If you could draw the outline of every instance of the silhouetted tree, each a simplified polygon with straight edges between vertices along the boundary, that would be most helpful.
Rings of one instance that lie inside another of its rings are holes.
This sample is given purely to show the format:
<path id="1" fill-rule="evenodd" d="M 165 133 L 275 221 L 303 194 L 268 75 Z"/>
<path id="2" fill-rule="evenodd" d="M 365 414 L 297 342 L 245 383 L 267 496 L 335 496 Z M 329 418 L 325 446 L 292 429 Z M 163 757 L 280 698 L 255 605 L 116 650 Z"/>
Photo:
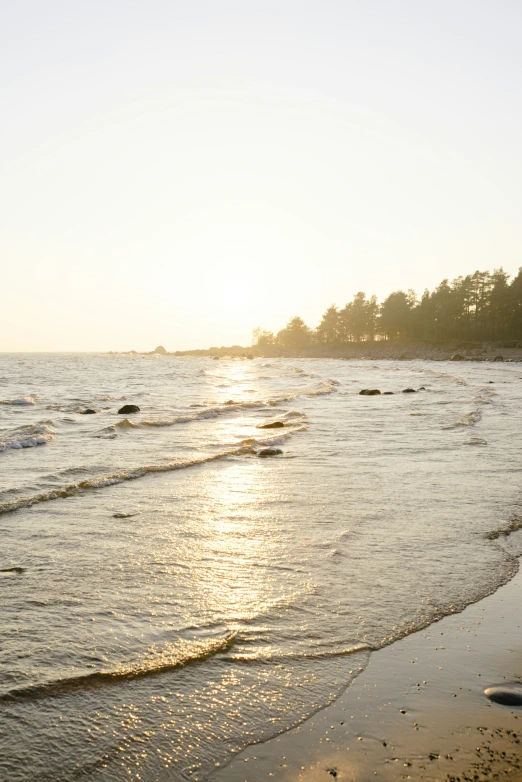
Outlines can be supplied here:
<path id="1" fill-rule="evenodd" d="M 322 344 L 336 344 L 341 342 L 340 326 L 340 322 L 338 310 L 335 305 L 331 305 L 324 314 L 320 323 L 316 330 L 317 341 Z"/>
<path id="2" fill-rule="evenodd" d="M 299 348 L 308 346 L 311 342 L 311 331 L 301 318 L 296 316 L 289 321 L 286 327 L 277 334 L 277 340 L 278 344 L 287 347 Z"/>
<path id="3" fill-rule="evenodd" d="M 381 307 L 379 322 L 379 329 L 386 339 L 390 339 L 403 338 L 409 336 L 411 305 L 411 297 L 402 291 L 396 291 L 388 296 L 383 303 Z"/>

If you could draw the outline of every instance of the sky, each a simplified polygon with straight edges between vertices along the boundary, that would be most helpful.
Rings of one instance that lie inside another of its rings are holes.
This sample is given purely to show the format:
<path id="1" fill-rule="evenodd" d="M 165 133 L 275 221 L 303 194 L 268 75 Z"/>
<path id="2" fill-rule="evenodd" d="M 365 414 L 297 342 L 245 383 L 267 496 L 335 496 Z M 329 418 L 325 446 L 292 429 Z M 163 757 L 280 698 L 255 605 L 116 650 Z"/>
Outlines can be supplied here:
<path id="1" fill-rule="evenodd" d="M 277 331 L 295 314 L 314 327 L 331 302 L 343 306 L 360 289 L 381 299 L 396 289 L 432 289 L 443 279 L 501 266 L 514 275 L 522 263 L 522 4 L 516 0 L 184 0 L 6 0 L 0 10 L 0 223 L 0 351 L 152 350 L 160 343 L 170 350 L 249 343 L 255 326 Z"/>

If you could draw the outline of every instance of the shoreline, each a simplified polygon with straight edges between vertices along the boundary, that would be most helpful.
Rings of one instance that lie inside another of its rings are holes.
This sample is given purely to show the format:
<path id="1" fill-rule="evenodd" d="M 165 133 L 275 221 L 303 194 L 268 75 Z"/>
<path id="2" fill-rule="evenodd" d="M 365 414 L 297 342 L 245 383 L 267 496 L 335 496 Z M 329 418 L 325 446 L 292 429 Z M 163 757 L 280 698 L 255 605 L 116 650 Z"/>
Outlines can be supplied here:
<path id="1" fill-rule="evenodd" d="M 436 345 L 386 342 L 382 341 L 373 343 L 362 343 L 338 347 L 316 346 L 300 349 L 296 348 L 264 347 L 255 346 L 246 348 L 239 346 L 169 352 L 163 349 L 148 352 L 136 351 L 109 351 L 106 355 L 197 358 L 224 359 L 319 359 L 364 360 L 372 361 L 381 360 L 409 361 L 418 360 L 424 361 L 485 362 L 489 363 L 502 362 L 522 362 L 522 348 L 509 348 L 491 345 L 477 346 L 465 346 L 457 344 Z"/>
<path id="2" fill-rule="evenodd" d="M 368 666 L 335 701 L 296 727 L 263 743 L 249 746 L 211 777 L 212 782 L 259 782 L 275 779 L 285 782 L 311 782 L 336 779 L 363 782 L 371 779 L 394 780 L 479 780 L 522 780 L 522 707 L 506 707 L 490 701 L 483 695 L 486 687 L 509 682 L 522 682 L 522 572 L 520 568 L 513 578 L 493 593 L 466 607 L 461 613 L 449 615 L 425 628 L 372 653 Z"/>

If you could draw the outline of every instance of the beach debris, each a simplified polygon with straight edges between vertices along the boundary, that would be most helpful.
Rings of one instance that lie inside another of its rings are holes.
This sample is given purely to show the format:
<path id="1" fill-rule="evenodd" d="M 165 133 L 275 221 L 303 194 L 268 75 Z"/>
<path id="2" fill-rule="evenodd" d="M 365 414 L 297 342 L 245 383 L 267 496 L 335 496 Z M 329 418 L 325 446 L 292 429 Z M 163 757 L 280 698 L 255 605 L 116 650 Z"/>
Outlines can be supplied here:
<path id="1" fill-rule="evenodd" d="M 79 414 L 86 415 L 96 414 L 97 412 L 96 410 L 89 408 L 88 409 L 81 411 L 81 413 Z"/>
<path id="2" fill-rule="evenodd" d="M 139 406 L 131 404 L 127 404 L 118 410 L 118 414 L 129 414 L 133 413 L 140 412 L 140 410 Z"/>
<path id="3" fill-rule="evenodd" d="M 405 388 L 407 389 L 403 389 L 402 393 L 416 393 L 415 389 L 411 388 Z"/>
<path id="4" fill-rule="evenodd" d="M 379 395 L 381 394 L 380 390 L 376 389 L 364 389 L 359 392 L 359 395 L 365 395 L 370 396 Z"/>
<path id="5" fill-rule="evenodd" d="M 511 706 L 522 707 L 522 684 L 516 682 L 499 685 L 489 687 L 484 690 L 484 693 L 488 699 L 496 703 L 507 706 Z"/>
<path id="6" fill-rule="evenodd" d="M 283 453 L 282 449 L 273 447 L 268 447 L 260 449 L 257 453 L 257 457 L 258 456 L 262 458 L 275 456 Z"/>
<path id="7" fill-rule="evenodd" d="M 267 423 L 263 424 L 259 424 L 256 428 L 263 429 L 284 428 L 284 423 L 280 421 L 274 421 Z"/>

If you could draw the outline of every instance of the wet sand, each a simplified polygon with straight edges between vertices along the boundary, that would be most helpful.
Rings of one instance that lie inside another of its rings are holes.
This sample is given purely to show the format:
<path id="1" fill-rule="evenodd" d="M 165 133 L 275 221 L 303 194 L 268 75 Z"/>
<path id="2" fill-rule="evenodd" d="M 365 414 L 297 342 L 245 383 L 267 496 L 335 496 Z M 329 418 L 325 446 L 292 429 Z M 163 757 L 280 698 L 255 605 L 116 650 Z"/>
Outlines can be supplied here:
<path id="1" fill-rule="evenodd" d="M 515 578 L 496 592 L 458 614 L 450 616 L 373 654 L 367 668 L 335 702 L 294 729 L 265 743 L 249 747 L 211 777 L 216 782 L 257 782 L 274 779 L 282 781 L 349 780 L 355 782 L 370 780 L 444 780 L 448 782 L 474 780 L 522 780 L 522 707 L 506 707 L 489 701 L 484 695 L 484 689 L 495 684 L 522 681 L 522 574 L 520 570 Z"/>

